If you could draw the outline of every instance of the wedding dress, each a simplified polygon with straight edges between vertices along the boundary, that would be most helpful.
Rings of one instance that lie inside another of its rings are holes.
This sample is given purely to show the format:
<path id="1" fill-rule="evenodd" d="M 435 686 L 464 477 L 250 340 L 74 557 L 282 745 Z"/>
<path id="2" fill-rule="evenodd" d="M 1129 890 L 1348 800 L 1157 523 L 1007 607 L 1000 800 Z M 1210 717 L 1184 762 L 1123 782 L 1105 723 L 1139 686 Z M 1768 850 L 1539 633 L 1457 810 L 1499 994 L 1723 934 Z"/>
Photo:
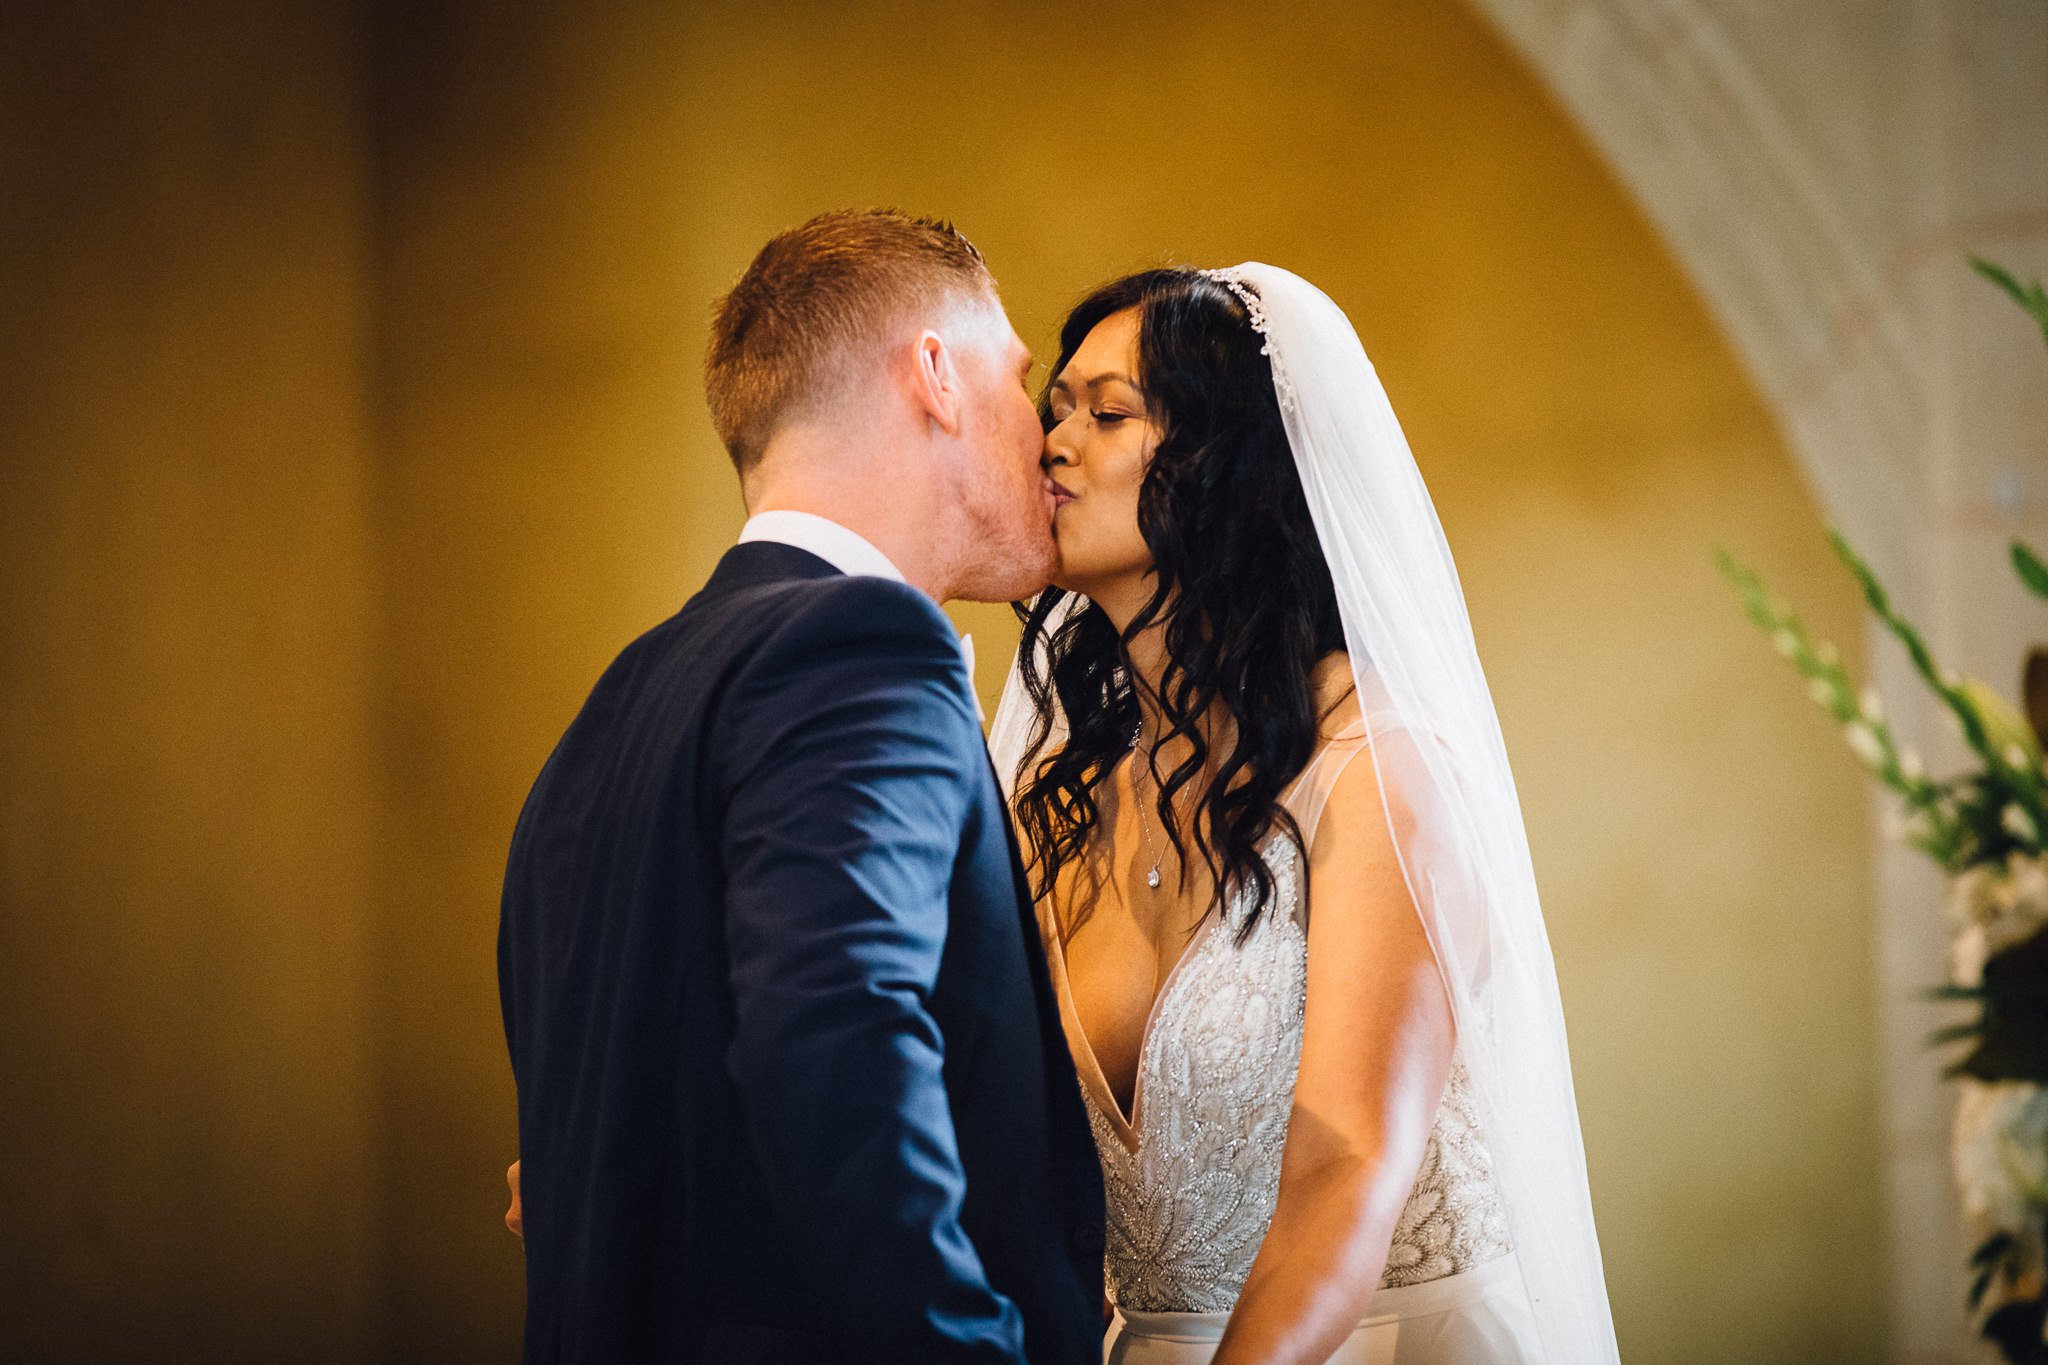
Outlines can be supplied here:
<path id="1" fill-rule="evenodd" d="M 1242 893 L 1204 918 L 1159 992 L 1142 1036 L 1131 1116 L 1127 1121 L 1097 1063 L 1073 1004 L 1058 935 L 1047 907 L 1040 914 L 1055 990 L 1102 1161 L 1108 1207 L 1105 1269 L 1117 1315 L 1104 1356 L 1115 1365 L 1203 1365 L 1213 1353 L 1275 1211 L 1307 1003 L 1307 902 L 1300 853 L 1291 839 L 1275 835 L 1261 851 L 1274 877 L 1274 903 L 1241 944 L 1236 936 L 1249 902 Z M 1460 1058 L 1455 1062 L 1370 1315 L 1332 1360 L 1345 1365 L 1511 1365 L 1539 1360 L 1500 1196 L 1472 1102 L 1469 1075 Z M 1284 801 L 1311 847 L 1328 792 L 1366 742 L 1363 720 L 1323 746 Z"/>
<path id="2" fill-rule="evenodd" d="M 1366 754 L 1389 812 L 1393 792 L 1410 817 L 1391 830 L 1401 873 L 1450 997 L 1457 1062 L 1381 1289 L 1334 1361 L 1347 1365 L 1616 1365 L 1618 1358 L 1590 1197 L 1559 992 L 1515 785 L 1450 548 L 1396 416 L 1347 316 L 1326 294 L 1287 270 L 1252 262 L 1206 274 L 1235 293 L 1264 342 L 1290 447 L 1334 587 L 1360 704 L 1361 731 L 1330 744 L 1288 797 L 1307 830 L 1338 764 Z M 1101 1149 L 1112 1208 L 1106 1269 L 1124 1318 L 1108 1348 L 1125 1365 L 1200 1365 L 1208 1360 L 1272 1215 L 1302 1031 L 1307 917 L 1290 841 L 1265 852 L 1288 897 L 1240 949 L 1230 926 L 1244 911 L 1232 902 L 1214 909 L 1162 989 L 1144 1035 L 1130 1121 L 1120 1113 L 1083 1039 L 1075 1049 Z M 1005 788 L 1065 730 L 1057 713 L 1041 723 L 1014 664 L 989 740 Z M 1073 1034 L 1064 967 L 1055 942 L 1049 957 Z"/>

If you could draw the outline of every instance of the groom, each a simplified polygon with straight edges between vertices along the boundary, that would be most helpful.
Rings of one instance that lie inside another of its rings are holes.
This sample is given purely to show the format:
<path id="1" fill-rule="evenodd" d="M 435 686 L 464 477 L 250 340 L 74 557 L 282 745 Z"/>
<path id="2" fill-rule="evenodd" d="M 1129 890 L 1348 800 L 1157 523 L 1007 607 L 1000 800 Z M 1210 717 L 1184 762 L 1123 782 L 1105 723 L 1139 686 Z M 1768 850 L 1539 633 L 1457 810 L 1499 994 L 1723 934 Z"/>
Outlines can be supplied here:
<path id="1" fill-rule="evenodd" d="M 604 674 L 536 780 L 512 838 L 499 941 L 501 1001 L 517 1086 L 528 1295 L 527 1362 L 1099 1361 L 1102 1198 L 1097 1164 L 960 645 L 937 602 L 1027 597 L 1046 583 L 1054 552 L 1025 352 L 977 250 L 947 225 L 883 211 L 827 214 L 770 241 L 717 310 L 705 379 L 712 417 L 737 467 L 751 519 L 705 585 L 676 615 L 629 646 Z"/>

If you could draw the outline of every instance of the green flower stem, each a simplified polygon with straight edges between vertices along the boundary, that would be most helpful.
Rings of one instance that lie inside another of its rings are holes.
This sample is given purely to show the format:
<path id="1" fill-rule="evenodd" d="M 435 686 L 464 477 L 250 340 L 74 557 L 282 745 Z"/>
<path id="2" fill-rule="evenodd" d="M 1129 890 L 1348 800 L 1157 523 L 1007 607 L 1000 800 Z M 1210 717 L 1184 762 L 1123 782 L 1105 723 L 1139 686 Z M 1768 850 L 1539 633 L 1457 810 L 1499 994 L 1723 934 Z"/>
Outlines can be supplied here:
<path id="1" fill-rule="evenodd" d="M 1956 810 L 1957 786 L 1931 781 L 1924 774 L 1908 771 L 1891 727 L 1874 706 L 1866 711 L 1836 649 L 1824 643 L 1816 645 L 1797 616 L 1770 597 L 1756 572 L 1716 546 L 1715 557 L 1720 570 L 1736 590 L 1748 619 L 1767 635 L 1808 682 L 1811 695 L 1848 734 L 1868 733 L 1870 744 L 1855 747 L 1865 766 L 1899 797 L 1925 827 L 1907 841 L 1948 867 L 1964 866 L 1977 841 Z"/>
<path id="2" fill-rule="evenodd" d="M 2037 321 L 2043 330 L 2044 339 L 2048 339 L 2048 294 L 2039 280 L 2024 283 L 1998 265 L 1973 255 L 1969 258 L 1971 266 L 1981 275 L 1996 285 L 2010 296 Z"/>
<path id="3" fill-rule="evenodd" d="M 1830 528 L 1828 534 L 1838 557 L 1857 580 L 1870 607 L 1905 647 L 1917 670 L 1958 719 L 1966 742 L 1985 763 L 1987 776 L 2027 812 L 2037 829 L 2048 828 L 2048 795 L 2041 770 L 2030 762 L 2014 764 L 1991 738 L 1983 716 L 1964 690 L 1940 671 L 1920 634 L 1895 611 L 1887 594 L 1867 564 L 1836 529 Z"/>

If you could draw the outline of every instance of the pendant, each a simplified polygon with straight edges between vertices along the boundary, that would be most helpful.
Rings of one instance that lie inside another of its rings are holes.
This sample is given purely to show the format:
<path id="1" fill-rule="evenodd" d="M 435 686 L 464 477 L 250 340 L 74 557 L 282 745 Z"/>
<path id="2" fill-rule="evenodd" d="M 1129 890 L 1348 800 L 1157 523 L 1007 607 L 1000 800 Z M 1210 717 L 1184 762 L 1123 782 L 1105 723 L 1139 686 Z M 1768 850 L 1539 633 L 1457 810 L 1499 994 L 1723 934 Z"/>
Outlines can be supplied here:
<path id="1" fill-rule="evenodd" d="M 1149 888 L 1156 890 L 1161 886 L 1162 878 L 1158 865 L 1154 865 L 1146 875 L 1146 882 Z"/>

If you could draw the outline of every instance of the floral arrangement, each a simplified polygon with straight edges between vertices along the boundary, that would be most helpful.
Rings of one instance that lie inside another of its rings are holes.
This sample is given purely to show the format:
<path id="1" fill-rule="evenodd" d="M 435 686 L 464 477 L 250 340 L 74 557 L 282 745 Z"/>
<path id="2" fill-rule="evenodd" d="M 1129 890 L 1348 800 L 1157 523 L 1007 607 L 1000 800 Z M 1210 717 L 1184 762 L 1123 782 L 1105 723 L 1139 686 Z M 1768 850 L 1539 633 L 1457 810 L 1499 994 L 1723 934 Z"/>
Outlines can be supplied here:
<path id="1" fill-rule="evenodd" d="M 1755 571 L 1717 548 L 1714 555 L 1748 616 L 1804 678 L 1812 698 L 1830 713 L 1852 751 L 1900 801 L 1891 832 L 1938 863 L 1948 875 L 1947 912 L 1953 934 L 1948 983 L 1933 994 L 1972 1006 L 1975 1017 L 1933 1035 L 1935 1046 L 1968 1045 L 1946 1072 L 1961 1084 L 1952 1151 L 1966 1216 L 1983 1237 L 1972 1258 L 1969 1300 L 1985 1334 L 2014 1365 L 2048 1365 L 2048 842 L 2048 777 L 2040 732 L 1988 685 L 1941 670 L 1918 631 L 1900 616 L 1868 564 L 1831 528 L 1833 550 L 1858 584 L 1869 607 L 1899 643 L 1959 729 L 1975 766 L 1945 778 L 1931 778 L 1917 755 L 1897 743 L 1875 689 L 1855 687 L 1832 644 L 1813 640 L 1794 613 L 1768 593 Z M 2048 331 L 2048 297 L 2039 281 L 2024 284 L 1990 262 L 1973 258 L 1972 267 L 2010 295 Z M 2032 592 L 2048 600 L 2048 566 L 2024 544 L 2009 547 L 2013 569 Z M 2036 655 L 2036 665 L 2048 680 L 2048 657 Z"/>

